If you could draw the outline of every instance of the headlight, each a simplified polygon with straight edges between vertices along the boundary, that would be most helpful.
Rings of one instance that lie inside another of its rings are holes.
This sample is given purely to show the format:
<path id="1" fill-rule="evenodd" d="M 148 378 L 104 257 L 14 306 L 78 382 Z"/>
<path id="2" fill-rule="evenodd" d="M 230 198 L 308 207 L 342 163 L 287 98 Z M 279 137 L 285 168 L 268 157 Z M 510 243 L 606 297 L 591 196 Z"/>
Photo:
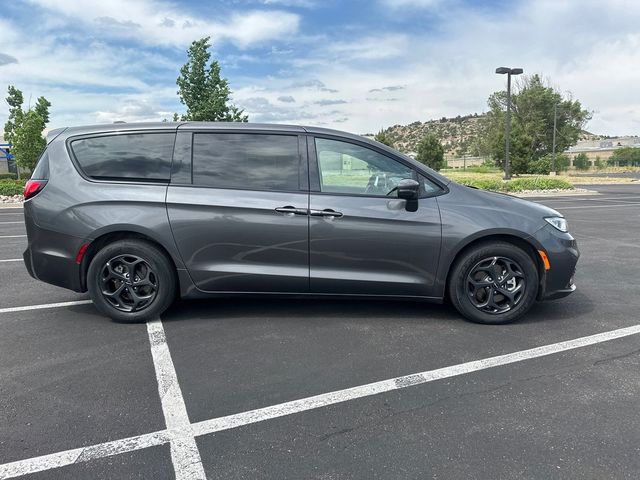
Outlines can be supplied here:
<path id="1" fill-rule="evenodd" d="M 566 219 L 562 217 L 545 217 L 545 220 L 550 224 L 557 229 L 562 232 L 566 232 L 568 231 L 568 227 Z"/>

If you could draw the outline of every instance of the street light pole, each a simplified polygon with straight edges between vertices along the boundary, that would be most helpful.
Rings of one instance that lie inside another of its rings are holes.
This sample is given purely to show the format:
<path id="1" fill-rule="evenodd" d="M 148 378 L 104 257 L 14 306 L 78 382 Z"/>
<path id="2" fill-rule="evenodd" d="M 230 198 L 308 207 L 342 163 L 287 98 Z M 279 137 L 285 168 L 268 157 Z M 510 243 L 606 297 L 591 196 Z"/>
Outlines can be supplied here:
<path id="1" fill-rule="evenodd" d="M 556 170 L 556 141 L 557 119 L 557 105 L 558 104 L 554 103 L 554 116 L 553 129 L 552 152 L 552 171 L 555 176 Z"/>
<path id="2" fill-rule="evenodd" d="M 498 67 L 495 72 L 497 74 L 507 74 L 507 107 L 505 123 L 505 160 L 504 167 L 505 173 L 504 180 L 511 180 L 510 156 L 510 140 L 511 118 L 511 76 L 523 73 L 523 68 L 518 68 Z"/>

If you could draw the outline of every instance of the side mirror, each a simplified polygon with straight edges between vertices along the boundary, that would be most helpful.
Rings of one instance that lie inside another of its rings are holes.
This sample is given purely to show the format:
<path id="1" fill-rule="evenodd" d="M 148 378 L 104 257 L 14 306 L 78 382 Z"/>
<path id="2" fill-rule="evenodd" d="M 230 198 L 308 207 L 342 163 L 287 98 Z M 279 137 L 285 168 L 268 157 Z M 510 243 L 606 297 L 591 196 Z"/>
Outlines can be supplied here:
<path id="1" fill-rule="evenodd" d="M 397 188 L 397 194 L 398 198 L 409 200 L 417 200 L 419 195 L 419 190 L 420 184 L 416 180 L 410 179 L 403 179 L 398 183 Z"/>
<path id="2" fill-rule="evenodd" d="M 397 188 L 397 197 L 406 200 L 406 210 L 410 212 L 415 212 L 418 208 L 418 203 L 420 183 L 415 180 L 411 179 L 403 179 L 398 183 Z"/>

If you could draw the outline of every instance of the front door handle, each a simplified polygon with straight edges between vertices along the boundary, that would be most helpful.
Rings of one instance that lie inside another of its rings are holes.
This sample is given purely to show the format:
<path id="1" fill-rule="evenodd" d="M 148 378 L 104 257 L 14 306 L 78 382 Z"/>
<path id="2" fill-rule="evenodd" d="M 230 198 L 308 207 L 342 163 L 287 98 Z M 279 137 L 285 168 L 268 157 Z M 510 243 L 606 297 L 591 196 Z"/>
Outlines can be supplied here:
<path id="1" fill-rule="evenodd" d="M 330 217 L 339 218 L 343 216 L 343 213 L 335 211 L 332 209 L 325 209 L 323 210 L 310 210 L 309 213 L 311 216 L 315 216 Z"/>
<path id="2" fill-rule="evenodd" d="M 296 215 L 308 215 L 308 213 L 307 209 L 302 209 L 291 206 L 283 206 L 285 207 L 281 207 L 275 208 L 275 211 L 281 213 Z"/>

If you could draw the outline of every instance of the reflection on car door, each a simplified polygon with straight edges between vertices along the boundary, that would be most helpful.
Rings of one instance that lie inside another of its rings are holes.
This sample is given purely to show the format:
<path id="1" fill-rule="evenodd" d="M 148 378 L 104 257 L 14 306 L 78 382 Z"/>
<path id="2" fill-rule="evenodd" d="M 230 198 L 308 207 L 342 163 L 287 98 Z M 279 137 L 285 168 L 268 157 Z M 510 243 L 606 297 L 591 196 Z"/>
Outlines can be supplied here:
<path id="1" fill-rule="evenodd" d="M 301 180 L 306 178 L 306 155 L 302 155 L 305 138 L 294 134 L 179 132 L 177 141 L 174 171 L 167 195 L 167 206 L 170 222 L 179 251 L 194 282 L 200 290 L 215 292 L 308 292 L 308 193 Z M 190 174 L 181 164 L 191 165 L 191 145 L 193 145 L 193 183 Z"/>
<path id="2" fill-rule="evenodd" d="M 436 198 L 420 198 L 417 212 L 410 212 L 405 209 L 406 201 L 393 196 L 393 187 L 404 178 L 422 179 L 412 168 L 369 147 L 330 138 L 316 138 L 315 142 L 310 138 L 312 178 L 310 201 L 310 292 L 334 294 L 358 294 L 430 296 L 430 289 L 434 283 L 441 243 L 441 227 L 439 211 Z"/>

